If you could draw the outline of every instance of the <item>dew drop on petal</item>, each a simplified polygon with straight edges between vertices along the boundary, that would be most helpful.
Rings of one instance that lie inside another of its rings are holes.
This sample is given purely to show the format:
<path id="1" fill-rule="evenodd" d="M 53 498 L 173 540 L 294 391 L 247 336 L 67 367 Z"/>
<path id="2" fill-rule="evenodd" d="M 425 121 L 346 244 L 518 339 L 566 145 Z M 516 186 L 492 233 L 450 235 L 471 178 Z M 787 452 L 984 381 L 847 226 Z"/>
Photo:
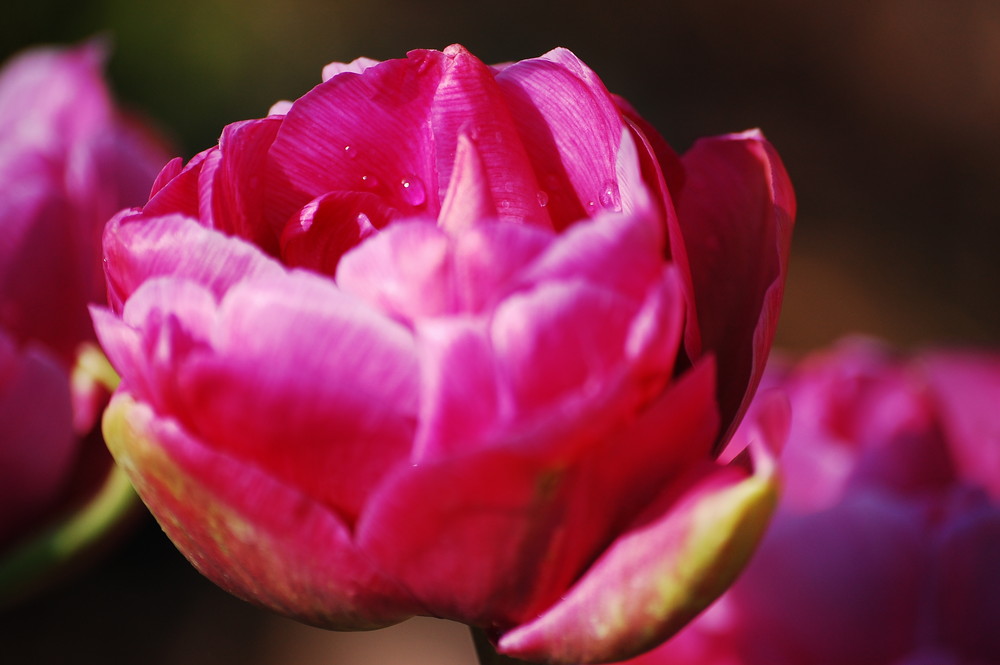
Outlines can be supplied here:
<path id="1" fill-rule="evenodd" d="M 348 158 L 353 159 L 357 158 L 357 150 L 353 146 L 349 145 L 344 145 L 344 153 Z"/>
<path id="2" fill-rule="evenodd" d="M 371 175 L 363 175 L 361 178 L 362 185 L 367 188 L 372 189 L 378 186 L 379 182 L 375 176 Z"/>
<path id="3" fill-rule="evenodd" d="M 402 194 L 405 201 L 412 206 L 420 206 L 426 201 L 426 195 L 424 186 L 421 180 L 415 176 L 409 176 L 401 179 Z"/>
<path id="4" fill-rule="evenodd" d="M 540 189 L 537 194 L 538 205 L 543 208 L 547 206 L 549 201 L 549 195 L 544 191 Z"/>
<path id="5" fill-rule="evenodd" d="M 618 202 L 618 190 L 617 186 L 613 181 L 609 180 L 605 184 L 599 198 L 602 207 L 611 210 L 620 210 L 620 206 Z"/>

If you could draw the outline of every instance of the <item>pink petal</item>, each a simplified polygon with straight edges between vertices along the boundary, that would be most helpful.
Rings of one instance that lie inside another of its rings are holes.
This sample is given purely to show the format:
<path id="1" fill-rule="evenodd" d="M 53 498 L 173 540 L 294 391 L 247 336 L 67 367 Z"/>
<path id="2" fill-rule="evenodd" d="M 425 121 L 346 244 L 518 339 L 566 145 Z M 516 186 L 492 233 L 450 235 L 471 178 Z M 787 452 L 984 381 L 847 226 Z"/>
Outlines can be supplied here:
<path id="1" fill-rule="evenodd" d="M 316 272 L 333 277 L 342 256 L 398 216 L 398 211 L 387 207 L 380 198 L 367 193 L 345 192 L 329 192 L 306 205 L 286 226 L 281 238 L 281 255 L 283 263 L 288 266 L 308 268 Z"/>
<path id="2" fill-rule="evenodd" d="M 369 239 L 342 257 L 337 268 L 336 283 L 344 291 L 360 297 L 389 315 L 406 321 L 455 311 L 456 305 L 451 276 L 450 243 L 446 233 L 433 224 L 422 220 L 394 224 L 378 235 Z"/>
<path id="3" fill-rule="evenodd" d="M 489 180 L 481 157 L 475 145 L 466 134 L 458 135 L 454 166 L 444 198 L 438 224 L 445 229 L 456 234 L 486 220 L 491 220 L 497 216 L 497 208 L 489 188 Z"/>
<path id="4" fill-rule="evenodd" d="M 504 221 L 551 227 L 548 212 L 539 199 L 540 188 L 518 131 L 516 120 L 507 108 L 504 94 L 490 69 L 460 45 L 452 45 L 444 50 L 442 77 L 435 92 L 430 121 L 433 127 L 440 198 L 445 199 L 445 189 L 452 179 L 452 170 L 457 164 L 455 149 L 463 135 L 473 144 L 494 203 L 494 214 Z"/>
<path id="5" fill-rule="evenodd" d="M 332 62 L 325 66 L 322 71 L 322 79 L 324 82 L 334 77 L 346 72 L 361 74 L 369 68 L 379 64 L 379 61 L 365 57 L 360 57 L 348 63 Z"/>
<path id="6" fill-rule="evenodd" d="M 970 352 L 936 352 L 927 354 L 920 362 L 920 366 L 927 379 L 928 386 L 938 407 L 942 423 L 946 430 L 949 452 L 962 478 L 986 487 L 996 501 L 1000 501 L 1000 414 L 996 411 L 1000 400 L 1000 355 Z"/>
<path id="7" fill-rule="evenodd" d="M 738 610 L 739 639 L 748 661 L 764 663 L 803 662 L 818 665 L 881 665 L 910 647 L 926 575 L 923 519 L 917 505 L 879 492 L 858 492 L 832 509 L 801 516 L 779 514 L 750 565 L 727 597 Z"/>
<path id="8" fill-rule="evenodd" d="M 167 165 L 158 177 L 149 201 L 142 208 L 142 213 L 149 217 L 173 214 L 178 214 L 197 219 L 202 208 L 201 203 L 200 177 L 201 171 L 207 158 L 219 151 L 218 146 L 214 146 L 196 155 L 177 173 L 169 181 L 163 182 L 167 174 L 175 170 L 176 166 Z"/>
<path id="9" fill-rule="evenodd" d="M 123 323 L 140 331 L 145 363 L 133 368 L 127 355 L 136 343 L 107 336 L 103 321 L 97 321 L 113 362 L 127 361 L 118 367 L 126 382 L 163 414 L 175 417 L 187 430 L 213 448 L 253 464 L 336 511 L 349 523 L 355 518 L 367 495 L 387 472 L 408 461 L 417 412 L 418 374 L 410 332 L 336 289 L 330 281 L 302 272 L 286 276 L 239 283 L 227 292 L 216 309 L 208 291 L 195 284 L 171 278 L 147 281 L 125 305 Z"/>
<path id="10" fill-rule="evenodd" d="M 1000 559 L 1000 506 L 982 493 L 969 490 L 955 490 L 949 498 L 952 504 L 938 539 L 940 544 L 937 554 L 941 573 L 936 586 L 935 607 L 944 642 L 973 662 L 1000 662 L 1000 634 L 996 629 L 1000 614 L 1000 568 L 997 564 Z"/>
<path id="11" fill-rule="evenodd" d="M 127 393 L 119 393 L 112 401 L 105 419 L 105 435 L 118 463 L 127 471 L 134 485 L 173 542 L 202 573 L 231 593 L 314 625 L 342 629 L 372 628 L 394 623 L 422 610 L 400 588 L 374 568 L 354 543 L 345 524 L 326 507 L 256 466 L 212 450 L 169 418 L 156 415 L 147 405 L 136 401 Z"/>
<path id="12" fill-rule="evenodd" d="M 761 376 L 777 323 L 788 258 L 790 236 L 795 213 L 795 199 L 786 173 L 775 151 L 758 131 L 701 140 L 683 156 L 684 183 L 680 190 L 672 192 L 694 281 L 685 346 L 692 359 L 709 352 L 716 354 L 720 377 L 726 378 L 719 385 L 723 422 L 728 423 L 724 441 L 732 432 L 745 411 Z"/>
<path id="13" fill-rule="evenodd" d="M 53 355 L 41 347 L 33 346 L 21 352 L 4 332 L 0 329 L 0 547 L 8 545 L 24 528 L 36 525 L 43 512 L 61 498 L 63 486 L 72 468 L 79 444 L 73 429 L 68 373 Z"/>
<path id="14" fill-rule="evenodd" d="M 436 216 L 439 207 L 433 133 L 429 121 L 435 90 L 442 76 L 442 54 L 431 51 L 413 52 L 409 59 L 387 61 L 364 70 L 362 74 L 344 73 L 330 79 L 296 101 L 283 120 L 281 128 L 270 150 L 265 177 L 268 187 L 265 217 L 277 232 L 293 214 L 313 199 L 329 191 L 366 191 L 384 198 L 388 205 L 412 215 L 427 213 Z"/>
<path id="15" fill-rule="evenodd" d="M 284 269 L 254 246 L 240 239 L 229 237 L 201 225 L 193 219 L 178 214 L 152 218 L 128 210 L 108 221 L 104 235 L 104 254 L 110 306 L 116 311 L 120 311 L 124 303 L 141 284 L 150 278 L 167 275 L 196 281 L 209 289 L 219 298 L 235 283 L 256 276 L 276 276 L 284 273 Z"/>
<path id="16" fill-rule="evenodd" d="M 616 167 L 618 152 L 625 126 L 613 100 L 596 75 L 566 49 L 557 49 L 539 58 L 521 61 L 504 68 L 496 76 L 504 95 L 545 197 L 548 211 L 557 229 L 563 228 L 575 221 L 608 210 L 622 210 L 621 188 Z"/>
<path id="17" fill-rule="evenodd" d="M 96 241 L 97 225 L 90 225 L 73 203 L 64 187 L 64 176 L 60 169 L 38 154 L 30 154 L 12 162 L 0 162 L 0 180 L 3 184 L 3 240 L 0 244 L 0 325 L 19 341 L 36 340 L 54 350 L 66 365 L 71 364 L 77 345 L 92 335 L 86 315 L 86 302 L 99 299 L 102 291 Z"/>
<path id="18" fill-rule="evenodd" d="M 558 663 L 604 662 L 621 660 L 645 651 L 677 631 L 725 589 L 742 567 L 762 533 L 775 501 L 776 488 L 771 464 L 762 464 L 757 474 L 748 477 L 739 468 L 710 465 L 691 470 L 681 482 L 671 483 L 600 557 L 559 602 L 538 617 L 501 636 L 498 644 L 500 652 L 517 658 Z"/>
<path id="19" fill-rule="evenodd" d="M 207 159 L 201 175 L 201 222 L 228 234 L 244 238 L 269 253 L 276 254 L 280 229 L 276 230 L 264 222 L 263 211 L 268 184 L 261 175 L 264 171 L 268 152 L 281 125 L 281 118 L 270 117 L 230 124 L 224 130 L 220 139 L 216 164 Z"/>

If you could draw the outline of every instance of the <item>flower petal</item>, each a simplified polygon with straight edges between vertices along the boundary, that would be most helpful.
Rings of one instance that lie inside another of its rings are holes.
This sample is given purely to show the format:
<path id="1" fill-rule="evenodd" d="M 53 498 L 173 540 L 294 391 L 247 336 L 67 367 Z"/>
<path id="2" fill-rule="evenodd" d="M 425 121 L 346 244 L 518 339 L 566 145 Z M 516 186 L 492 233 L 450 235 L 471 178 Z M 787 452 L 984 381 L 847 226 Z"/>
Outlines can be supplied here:
<path id="1" fill-rule="evenodd" d="M 104 417 L 104 432 L 109 448 L 169 537 L 200 572 L 226 590 L 245 599 L 315 625 L 345 629 L 373 628 L 395 623 L 421 610 L 397 585 L 376 570 L 354 544 L 344 523 L 324 506 L 254 466 L 208 448 L 167 417 L 155 415 L 148 405 L 136 401 L 126 392 L 116 394 Z"/>
<path id="2" fill-rule="evenodd" d="M 686 478 L 671 484 L 607 550 L 555 606 L 530 622 L 503 635 L 498 642 L 499 652 L 516 658 L 561 663 L 618 661 L 645 651 L 676 632 L 726 588 L 746 562 L 766 524 L 777 498 L 773 462 L 763 459 L 752 476 L 735 467 L 710 465 L 690 472 Z"/>
<path id="3" fill-rule="evenodd" d="M 0 548 L 7 547 L 22 529 L 30 525 L 61 496 L 59 489 L 72 469 L 79 444 L 72 425 L 72 413 L 68 375 L 57 359 L 42 347 L 31 347 L 23 351 L 18 350 L 11 339 L 0 329 L 0 484 Z"/>
<path id="4" fill-rule="evenodd" d="M 556 49 L 539 58 L 517 62 L 502 69 L 495 77 L 503 91 L 547 203 L 547 209 L 557 229 L 561 229 L 578 220 L 608 210 L 622 210 L 622 204 L 618 174 L 618 154 L 625 126 L 612 98 L 595 74 L 566 49 Z"/>
<path id="5" fill-rule="evenodd" d="M 691 359 L 711 351 L 717 358 L 720 378 L 719 395 L 726 431 L 721 441 L 725 441 L 735 428 L 746 409 L 760 379 L 776 327 L 787 268 L 790 238 L 795 212 L 795 200 L 788 177 L 776 152 L 757 130 L 747 133 L 700 140 L 683 156 L 684 182 L 679 191 L 672 191 L 693 281 L 685 346 Z"/>
<path id="6" fill-rule="evenodd" d="M 154 277 L 164 275 L 196 281 L 208 288 L 219 298 L 235 283 L 256 276 L 277 276 L 284 273 L 284 269 L 254 246 L 240 239 L 229 237 L 203 226 L 193 219 L 177 214 L 153 218 L 131 211 L 124 211 L 108 222 L 104 234 L 104 254 L 110 307 L 120 313 L 124 303 L 143 282 Z"/>

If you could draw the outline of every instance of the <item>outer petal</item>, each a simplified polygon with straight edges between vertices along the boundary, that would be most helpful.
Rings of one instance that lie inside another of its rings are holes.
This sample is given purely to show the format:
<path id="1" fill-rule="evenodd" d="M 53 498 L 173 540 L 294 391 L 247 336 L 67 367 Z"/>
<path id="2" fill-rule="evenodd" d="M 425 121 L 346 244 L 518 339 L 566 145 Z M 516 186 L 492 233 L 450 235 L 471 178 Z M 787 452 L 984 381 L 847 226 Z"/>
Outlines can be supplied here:
<path id="1" fill-rule="evenodd" d="M 294 273 L 279 279 L 241 283 L 228 291 L 217 307 L 208 291 L 190 282 L 168 278 L 148 281 L 127 301 L 122 324 L 110 325 L 106 317 L 95 317 L 101 338 L 127 384 L 161 414 L 174 416 L 187 430 L 218 450 L 255 465 L 336 511 L 351 524 L 369 492 L 394 468 L 407 462 L 415 425 L 418 392 L 416 361 L 408 331 L 334 288 L 328 281 L 306 273 Z"/>
<path id="2" fill-rule="evenodd" d="M 1000 417 L 997 410 L 1000 403 L 1000 357 L 994 354 L 965 352 L 938 352 L 927 354 L 919 363 L 927 380 L 928 386 L 938 407 L 941 420 L 946 430 L 950 453 L 961 476 L 965 481 L 977 483 L 988 489 L 994 500 L 1000 502 Z"/>
<path id="3" fill-rule="evenodd" d="M 149 279 L 165 275 L 195 281 L 206 287 L 219 299 L 236 282 L 255 277 L 284 275 L 284 269 L 253 245 L 202 226 L 194 219 L 177 214 L 154 218 L 130 211 L 124 211 L 108 222 L 104 235 L 104 254 L 110 307 L 118 313 L 133 292 Z"/>
<path id="4" fill-rule="evenodd" d="M 11 539 L 60 498 L 60 489 L 71 470 L 79 444 L 73 427 L 68 375 L 53 355 L 41 348 L 30 348 L 23 352 L 17 350 L 11 340 L 0 329 L 0 549 L 10 544 Z"/>
<path id="5" fill-rule="evenodd" d="M 104 436 L 119 465 L 124 468 L 141 496 L 175 544 L 202 573 L 228 591 L 250 601 L 316 625 L 346 629 L 373 628 L 397 622 L 420 610 L 401 590 L 372 567 L 367 558 L 355 546 L 345 525 L 328 509 L 255 467 L 211 450 L 182 430 L 174 420 L 155 416 L 147 405 L 134 401 L 127 392 L 115 395 L 104 417 Z"/>
<path id="6" fill-rule="evenodd" d="M 776 480 L 770 455 L 759 445 L 762 458 L 755 473 L 749 476 L 735 467 L 707 466 L 691 472 L 685 480 L 672 484 L 604 553 L 559 603 L 536 619 L 501 636 L 498 645 L 500 652 L 514 657 L 558 663 L 604 662 L 621 660 L 641 653 L 678 631 L 732 582 L 761 536 L 776 501 Z"/>
<path id="7" fill-rule="evenodd" d="M 715 353 L 719 366 L 719 395 L 723 419 L 728 428 L 721 440 L 726 441 L 745 411 L 761 377 L 775 331 L 787 269 L 790 239 L 795 213 L 795 200 L 788 177 L 776 152 L 758 131 L 701 140 L 683 156 L 684 182 L 679 191 L 672 190 L 693 280 L 685 344 L 690 358 L 709 352 Z"/>

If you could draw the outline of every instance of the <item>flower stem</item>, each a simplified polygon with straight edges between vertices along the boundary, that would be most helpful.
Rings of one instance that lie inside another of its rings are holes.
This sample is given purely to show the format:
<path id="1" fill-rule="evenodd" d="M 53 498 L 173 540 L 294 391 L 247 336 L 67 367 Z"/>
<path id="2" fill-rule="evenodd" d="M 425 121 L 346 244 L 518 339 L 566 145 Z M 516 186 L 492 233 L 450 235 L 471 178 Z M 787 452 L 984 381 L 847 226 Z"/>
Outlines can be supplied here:
<path id="1" fill-rule="evenodd" d="M 530 665 L 524 661 L 509 657 L 498 653 L 484 631 L 477 627 L 470 627 L 475 648 L 479 661 L 480 665 Z"/>

